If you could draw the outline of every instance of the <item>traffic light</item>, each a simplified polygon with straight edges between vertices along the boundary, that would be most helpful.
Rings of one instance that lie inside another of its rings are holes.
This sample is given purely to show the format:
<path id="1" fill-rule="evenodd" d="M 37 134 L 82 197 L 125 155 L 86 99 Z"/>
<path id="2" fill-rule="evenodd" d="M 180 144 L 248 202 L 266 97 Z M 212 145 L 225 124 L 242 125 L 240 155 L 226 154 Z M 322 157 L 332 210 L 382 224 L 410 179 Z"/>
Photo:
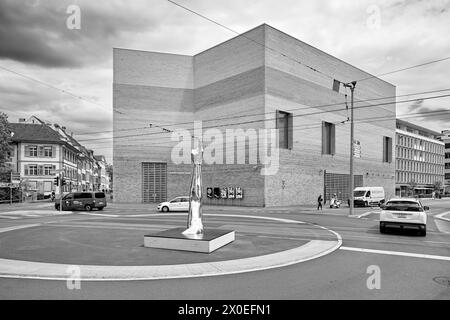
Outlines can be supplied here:
<path id="1" fill-rule="evenodd" d="M 55 177 L 54 180 L 54 185 L 59 186 L 59 177 Z"/>
<path id="2" fill-rule="evenodd" d="M 67 185 L 66 184 L 66 179 L 65 178 L 61 178 L 61 186 Z"/>

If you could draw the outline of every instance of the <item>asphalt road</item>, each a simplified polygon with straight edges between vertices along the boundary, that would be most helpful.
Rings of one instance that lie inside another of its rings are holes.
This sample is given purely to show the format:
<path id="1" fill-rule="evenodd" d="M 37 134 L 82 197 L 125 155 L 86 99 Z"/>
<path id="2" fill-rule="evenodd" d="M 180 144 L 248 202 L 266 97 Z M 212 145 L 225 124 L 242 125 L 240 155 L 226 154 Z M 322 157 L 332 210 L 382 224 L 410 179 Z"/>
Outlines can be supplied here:
<path id="1" fill-rule="evenodd" d="M 341 248 L 323 257 L 282 268 L 240 274 L 211 277 L 184 279 L 141 281 L 99 282 L 81 282 L 80 289 L 68 289 L 65 281 L 58 281 L 0 278 L 0 299 L 183 299 L 349 299 L 450 299 L 450 221 L 438 219 L 434 216 L 450 211 L 450 199 L 426 200 L 430 208 L 426 237 L 421 237 L 413 232 L 380 234 L 378 230 L 378 217 L 377 208 L 358 209 L 358 214 L 369 213 L 359 218 L 348 218 L 343 209 L 339 211 L 320 213 L 295 209 L 261 214 L 303 221 L 324 226 L 339 233 L 344 238 Z M 54 221 L 65 222 L 88 218 L 77 213 L 54 217 L 44 203 L 36 208 L 18 208 L 10 209 L 0 208 L 0 228 L 23 224 L 30 224 Z M 123 210 L 111 207 L 104 210 L 102 214 L 123 214 Z M 144 208 L 134 208 L 130 211 L 139 214 L 149 213 Z M 258 214 L 244 209 L 232 211 L 237 214 Z M 219 210 L 209 209 L 209 213 L 224 213 Z M 281 240 L 286 236 L 279 234 Z M 11 214 L 16 209 L 17 215 Z M 450 214 L 443 217 L 450 218 Z"/>

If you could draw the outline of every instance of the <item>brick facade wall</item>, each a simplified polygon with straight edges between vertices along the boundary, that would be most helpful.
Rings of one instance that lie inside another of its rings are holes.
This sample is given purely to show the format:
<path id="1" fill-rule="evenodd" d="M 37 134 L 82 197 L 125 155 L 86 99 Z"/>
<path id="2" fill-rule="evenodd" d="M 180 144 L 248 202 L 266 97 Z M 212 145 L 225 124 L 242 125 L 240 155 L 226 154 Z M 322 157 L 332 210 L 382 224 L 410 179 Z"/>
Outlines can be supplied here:
<path id="1" fill-rule="evenodd" d="M 167 180 L 168 198 L 188 194 L 191 165 L 174 165 L 170 157 L 171 147 L 176 143 L 170 140 L 170 134 L 149 134 L 162 130 L 157 128 L 128 131 L 121 130 L 154 124 L 191 123 L 167 128 L 192 128 L 193 119 L 203 119 L 204 132 L 209 128 L 215 128 L 221 133 L 234 128 L 250 129 L 275 128 L 275 110 L 288 111 L 294 109 L 294 141 L 292 150 L 280 150 L 280 167 L 277 174 L 263 177 L 260 172 L 261 167 L 254 164 L 220 164 L 203 166 L 203 181 L 205 192 L 207 187 L 241 186 L 244 190 L 244 198 L 238 205 L 257 206 L 270 206 L 315 203 L 318 194 L 323 193 L 323 172 L 347 173 L 349 152 L 349 123 L 336 127 L 336 155 L 321 155 L 321 121 L 338 122 L 347 119 L 347 112 L 343 110 L 344 90 L 338 93 L 331 90 L 333 81 L 263 46 L 265 45 L 296 58 L 344 81 L 367 77 L 366 73 L 300 41 L 266 25 L 262 25 L 248 32 L 191 57 L 176 55 L 118 49 L 114 49 L 114 108 L 128 114 L 114 114 L 114 184 L 115 198 L 122 202 L 142 202 L 141 175 L 141 162 L 167 162 Z M 356 109 L 354 118 L 360 121 L 377 116 L 392 117 L 392 120 L 355 124 L 355 138 L 361 141 L 363 158 L 355 161 L 355 174 L 364 174 L 364 185 L 384 186 L 387 194 L 394 194 L 394 163 L 382 163 L 382 136 L 395 137 L 395 104 Z M 357 85 L 356 99 L 362 100 L 395 95 L 395 87 L 379 79 L 372 79 Z M 237 204 L 237 200 L 221 200 L 214 202 L 205 198 L 205 203 Z M 127 134 L 144 134 L 128 138 L 119 138 Z M 330 103 L 342 103 L 338 106 L 322 106 Z"/>

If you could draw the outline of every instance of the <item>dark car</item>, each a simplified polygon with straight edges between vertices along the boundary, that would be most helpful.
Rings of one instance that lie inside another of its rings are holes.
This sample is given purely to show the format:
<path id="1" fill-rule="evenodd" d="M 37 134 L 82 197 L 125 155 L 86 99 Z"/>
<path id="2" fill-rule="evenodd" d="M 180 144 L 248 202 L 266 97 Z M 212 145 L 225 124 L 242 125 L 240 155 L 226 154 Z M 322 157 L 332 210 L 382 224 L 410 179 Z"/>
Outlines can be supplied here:
<path id="1" fill-rule="evenodd" d="M 62 210 L 85 210 L 90 211 L 94 208 L 97 208 L 99 210 L 103 210 L 107 205 L 105 193 L 101 192 L 72 192 L 63 196 L 62 201 L 58 199 L 55 202 L 55 209 L 60 210 L 60 201 L 62 204 Z"/>

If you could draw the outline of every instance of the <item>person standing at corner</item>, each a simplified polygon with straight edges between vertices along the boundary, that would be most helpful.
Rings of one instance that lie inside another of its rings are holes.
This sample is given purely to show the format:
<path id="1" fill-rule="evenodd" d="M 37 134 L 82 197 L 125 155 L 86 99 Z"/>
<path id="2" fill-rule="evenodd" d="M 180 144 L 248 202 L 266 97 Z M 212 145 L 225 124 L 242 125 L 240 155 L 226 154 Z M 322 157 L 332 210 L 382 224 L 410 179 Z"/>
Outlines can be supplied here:
<path id="1" fill-rule="evenodd" d="M 324 210 L 322 208 L 322 204 L 323 198 L 322 200 L 322 195 L 319 195 L 318 199 L 317 202 L 318 200 L 318 205 L 317 209 L 318 211 L 320 207 L 320 210 Z"/>

